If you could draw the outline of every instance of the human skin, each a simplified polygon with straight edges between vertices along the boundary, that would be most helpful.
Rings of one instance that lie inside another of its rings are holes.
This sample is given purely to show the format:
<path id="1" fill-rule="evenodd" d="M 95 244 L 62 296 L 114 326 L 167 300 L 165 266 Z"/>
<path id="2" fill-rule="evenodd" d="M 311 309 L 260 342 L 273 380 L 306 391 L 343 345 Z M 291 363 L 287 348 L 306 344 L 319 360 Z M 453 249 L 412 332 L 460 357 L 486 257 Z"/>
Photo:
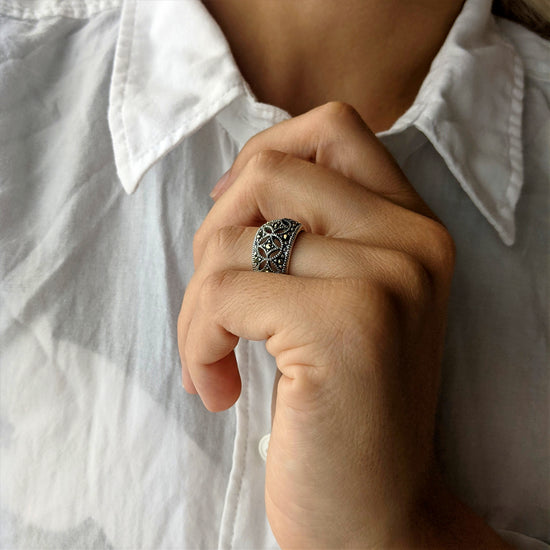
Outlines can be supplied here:
<path id="1" fill-rule="evenodd" d="M 274 534 L 281 548 L 507 548 L 497 535 L 446 489 L 438 473 L 433 452 L 434 423 L 447 303 L 454 262 L 454 244 L 447 231 L 418 196 L 394 161 L 353 108 L 335 101 L 270 128 L 251 139 L 237 157 L 222 192 L 194 238 L 195 273 L 188 286 L 177 325 L 184 388 L 198 393 L 209 411 L 219 411 L 230 407 L 240 395 L 240 379 L 233 349 L 240 338 L 265 341 L 281 372 L 266 467 L 266 512 Z M 287 275 L 251 272 L 251 245 L 257 227 L 267 220 L 289 217 L 302 222 L 307 232 L 298 235 Z"/>
<path id="2" fill-rule="evenodd" d="M 224 32 L 240 70 L 259 100 L 282 108 L 294 116 L 333 100 L 343 101 L 354 106 L 371 129 L 376 132 L 387 129 L 411 105 L 432 62 L 461 8 L 463 0 L 219 0 L 202 0 Z"/>
<path id="3" fill-rule="evenodd" d="M 266 512 L 281 548 L 506 548 L 496 534 L 445 488 L 433 457 L 433 432 L 448 295 L 454 260 L 453 241 L 372 133 L 387 129 L 411 104 L 462 4 L 462 0 L 393 0 L 301 1 L 203 0 L 225 34 L 239 68 L 259 100 L 282 108 L 297 117 L 256 135 L 239 154 L 231 170 L 214 192 L 215 204 L 194 239 L 195 273 L 187 289 L 177 326 L 184 388 L 198 393 L 208 409 L 216 411 L 230 407 L 239 396 L 240 380 L 233 350 L 239 337 L 265 341 L 282 374 L 278 381 L 272 431 L 266 466 Z M 251 272 L 251 246 L 257 227 L 267 220 L 289 216 L 303 223 L 307 231 L 298 237 L 287 276 Z"/>

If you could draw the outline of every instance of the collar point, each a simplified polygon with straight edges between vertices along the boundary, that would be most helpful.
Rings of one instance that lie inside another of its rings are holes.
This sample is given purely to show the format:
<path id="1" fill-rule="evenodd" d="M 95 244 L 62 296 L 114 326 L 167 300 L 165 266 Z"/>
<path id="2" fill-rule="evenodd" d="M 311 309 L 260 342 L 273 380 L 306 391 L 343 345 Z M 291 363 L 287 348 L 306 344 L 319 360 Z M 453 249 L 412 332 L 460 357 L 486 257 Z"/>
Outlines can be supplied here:
<path id="1" fill-rule="evenodd" d="M 138 186 L 141 178 L 137 175 L 133 173 L 129 166 L 124 164 L 121 165 L 117 162 L 117 173 L 119 181 L 127 195 L 130 195 L 134 193 Z"/>
<path id="2" fill-rule="evenodd" d="M 512 230 L 508 232 L 499 232 L 500 235 L 502 240 L 506 246 L 510 247 L 514 245 L 515 243 L 515 232 L 512 228 Z"/>
<path id="3" fill-rule="evenodd" d="M 489 219 L 489 220 L 497 232 L 502 241 L 506 246 L 510 247 L 514 245 L 516 240 L 516 231 L 515 224 L 513 220 L 501 220 L 497 221 L 493 219 Z"/>

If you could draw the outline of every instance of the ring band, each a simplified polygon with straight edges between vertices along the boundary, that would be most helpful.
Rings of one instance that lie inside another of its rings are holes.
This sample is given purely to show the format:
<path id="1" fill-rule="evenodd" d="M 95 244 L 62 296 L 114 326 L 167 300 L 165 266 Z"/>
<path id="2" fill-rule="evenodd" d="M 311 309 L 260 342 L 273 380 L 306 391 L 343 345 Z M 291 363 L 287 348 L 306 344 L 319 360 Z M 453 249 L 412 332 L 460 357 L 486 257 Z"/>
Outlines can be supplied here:
<path id="1" fill-rule="evenodd" d="M 284 274 L 288 273 L 290 257 L 294 244 L 298 235 L 303 229 L 302 224 L 291 219 L 285 218 L 270 221 L 264 224 L 257 230 L 253 244 L 252 253 L 252 266 L 254 271 L 277 273 Z"/>

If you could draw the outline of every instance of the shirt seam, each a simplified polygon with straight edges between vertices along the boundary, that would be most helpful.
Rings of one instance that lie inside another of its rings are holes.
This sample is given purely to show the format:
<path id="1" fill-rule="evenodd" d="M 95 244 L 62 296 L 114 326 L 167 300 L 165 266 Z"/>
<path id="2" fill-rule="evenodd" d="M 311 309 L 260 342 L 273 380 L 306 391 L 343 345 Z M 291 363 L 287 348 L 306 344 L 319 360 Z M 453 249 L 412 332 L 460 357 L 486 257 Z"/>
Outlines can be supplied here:
<path id="1" fill-rule="evenodd" d="M 498 201 L 497 206 L 500 212 L 504 208 L 509 208 L 514 216 L 514 208 L 520 192 L 523 180 L 522 176 L 523 170 L 522 125 L 522 116 L 524 96 L 524 81 L 525 75 L 523 62 L 513 42 L 502 30 L 497 21 L 495 22 L 499 31 L 499 36 L 504 46 L 509 49 L 513 57 L 510 99 L 508 110 L 506 133 L 507 147 L 508 154 L 506 159 L 510 177 L 503 195 L 506 201 Z"/>
<path id="2" fill-rule="evenodd" d="M 53 17 L 63 17 L 73 19 L 85 19 L 93 15 L 121 7 L 121 0 L 91 0 L 87 1 L 79 0 L 67 0 L 62 3 L 50 3 L 34 8 L 27 5 L 23 5 L 18 2 L 5 0 L 0 0 L 0 16 L 2 16 L 20 19 L 36 20 Z"/>
<path id="3" fill-rule="evenodd" d="M 517 200 L 521 188 L 522 180 L 521 176 L 523 168 L 521 131 L 522 127 L 521 122 L 524 93 L 524 76 L 522 63 L 519 56 L 513 47 L 512 49 L 514 58 L 511 98 L 509 109 L 507 132 L 508 144 L 508 164 L 510 171 L 510 179 L 504 195 L 507 199 L 508 205 L 513 205 Z"/>
<path id="4" fill-rule="evenodd" d="M 123 110 L 125 103 L 127 89 L 130 78 L 130 71 L 132 64 L 132 57 L 134 49 L 133 47 L 136 27 L 135 23 L 138 6 L 138 2 L 132 2 L 131 20 L 129 22 L 131 27 L 131 31 L 127 48 L 128 53 L 125 66 L 125 75 L 120 102 L 119 112 L 120 120 L 126 152 L 127 162 L 129 166 L 132 158 L 130 146 L 128 139 L 128 133 L 125 120 L 123 113 Z"/>
<path id="5" fill-rule="evenodd" d="M 230 538 L 230 548 L 235 547 L 236 528 L 239 504 L 240 502 L 245 472 L 249 445 L 249 426 L 250 410 L 249 387 L 249 373 L 248 371 L 245 380 L 246 382 L 246 406 L 245 413 L 246 425 L 245 438 L 243 452 L 243 458 L 241 470 L 239 477 L 236 495 L 235 496 L 235 504 L 233 508 L 234 516 L 231 521 L 232 527 Z M 246 352 L 246 365 L 248 370 L 249 366 L 249 345 L 248 341 L 245 346 Z"/>

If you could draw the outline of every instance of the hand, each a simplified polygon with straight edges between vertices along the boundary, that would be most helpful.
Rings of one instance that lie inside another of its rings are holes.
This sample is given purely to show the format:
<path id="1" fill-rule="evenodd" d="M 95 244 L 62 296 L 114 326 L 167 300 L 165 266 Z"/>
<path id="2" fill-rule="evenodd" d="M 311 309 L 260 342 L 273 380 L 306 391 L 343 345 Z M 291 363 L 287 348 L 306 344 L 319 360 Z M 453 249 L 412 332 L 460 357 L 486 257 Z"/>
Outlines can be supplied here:
<path id="1" fill-rule="evenodd" d="M 454 246 L 447 231 L 412 188 L 394 161 L 354 110 L 345 104 L 331 103 L 260 133 L 249 141 L 233 164 L 225 193 L 217 201 L 194 238 L 195 273 L 187 289 L 177 326 L 184 387 L 199 394 L 208 410 L 217 411 L 230 407 L 240 394 L 240 379 L 233 349 L 240 337 L 266 341 L 267 350 L 274 356 L 281 374 L 266 466 L 266 509 L 273 532 L 282 548 L 403 547 L 440 538 L 433 516 L 443 510 L 451 519 L 459 507 L 436 480 L 432 444 L 447 303 L 454 262 Z M 257 227 L 269 220 L 285 217 L 300 221 L 307 230 L 298 236 L 291 258 L 289 275 L 251 272 L 251 247 Z"/>

